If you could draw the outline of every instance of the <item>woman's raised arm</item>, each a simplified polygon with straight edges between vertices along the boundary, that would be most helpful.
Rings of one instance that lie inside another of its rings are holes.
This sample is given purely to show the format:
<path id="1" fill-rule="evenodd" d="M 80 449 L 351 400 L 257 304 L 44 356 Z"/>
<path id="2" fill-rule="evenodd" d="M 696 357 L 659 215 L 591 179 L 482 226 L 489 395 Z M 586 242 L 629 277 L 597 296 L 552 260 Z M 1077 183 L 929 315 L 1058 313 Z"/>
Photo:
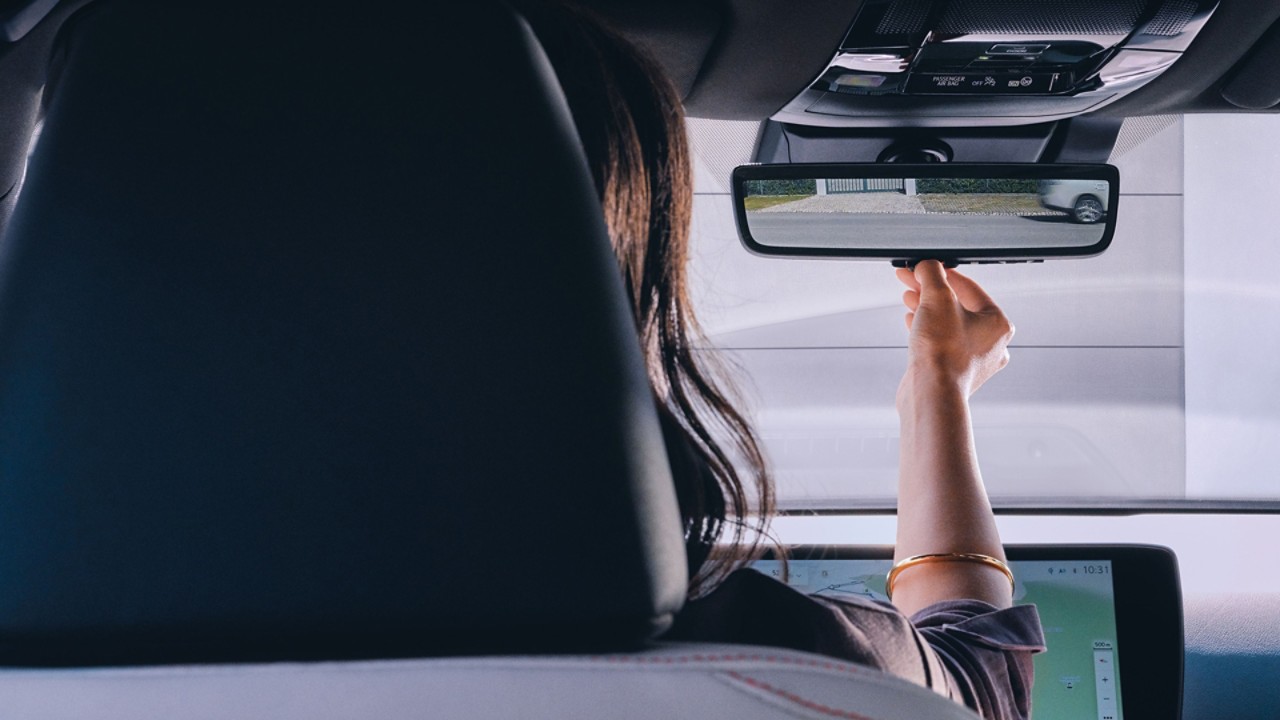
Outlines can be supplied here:
<path id="1" fill-rule="evenodd" d="M 896 396 L 901 425 L 896 562 L 926 554 L 976 554 L 1006 560 L 978 466 L 968 403 L 969 396 L 1008 362 L 1007 346 L 1015 330 L 998 306 L 975 281 L 932 260 L 918 263 L 913 271 L 900 269 L 897 276 L 910 288 L 904 293 L 909 333 L 908 366 Z M 1011 580 L 997 565 L 953 556 L 906 566 L 896 575 L 891 600 L 908 616 L 936 602 L 955 599 L 980 599 L 1000 608 L 1011 606 Z"/>

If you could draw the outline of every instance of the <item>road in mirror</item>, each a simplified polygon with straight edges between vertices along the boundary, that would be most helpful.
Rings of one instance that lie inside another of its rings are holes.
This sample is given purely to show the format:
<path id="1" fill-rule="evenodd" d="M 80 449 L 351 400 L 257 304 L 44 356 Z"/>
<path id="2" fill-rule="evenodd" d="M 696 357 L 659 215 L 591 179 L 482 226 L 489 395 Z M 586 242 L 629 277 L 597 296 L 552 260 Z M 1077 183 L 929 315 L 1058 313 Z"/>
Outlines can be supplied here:
<path id="1" fill-rule="evenodd" d="M 759 245 L 781 248 L 866 249 L 879 250 L 994 250 L 1010 248 L 1067 248 L 1092 246 L 1101 240 L 1105 231 L 1110 193 L 1108 181 L 1086 179 L 931 178 L 818 178 L 746 180 L 743 199 L 749 233 Z"/>

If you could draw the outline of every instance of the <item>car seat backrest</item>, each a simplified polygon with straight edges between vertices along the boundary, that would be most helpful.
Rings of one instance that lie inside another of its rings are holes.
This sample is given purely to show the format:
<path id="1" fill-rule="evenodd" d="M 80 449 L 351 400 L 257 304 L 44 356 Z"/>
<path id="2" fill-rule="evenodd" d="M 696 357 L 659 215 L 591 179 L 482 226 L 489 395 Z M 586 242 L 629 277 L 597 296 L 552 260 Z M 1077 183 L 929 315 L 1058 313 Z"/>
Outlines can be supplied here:
<path id="1" fill-rule="evenodd" d="M 0 253 L 0 663 L 65 665 L 416 656 L 532 649 L 615 649 L 637 646 L 664 628 L 683 600 L 686 578 L 681 529 L 652 396 L 587 167 L 553 73 L 523 21 L 495 3 L 356 5 L 343 16 L 310 3 L 256 0 L 193 4 L 156 0 L 99 0 L 67 21 L 51 66 L 43 131 Z"/>

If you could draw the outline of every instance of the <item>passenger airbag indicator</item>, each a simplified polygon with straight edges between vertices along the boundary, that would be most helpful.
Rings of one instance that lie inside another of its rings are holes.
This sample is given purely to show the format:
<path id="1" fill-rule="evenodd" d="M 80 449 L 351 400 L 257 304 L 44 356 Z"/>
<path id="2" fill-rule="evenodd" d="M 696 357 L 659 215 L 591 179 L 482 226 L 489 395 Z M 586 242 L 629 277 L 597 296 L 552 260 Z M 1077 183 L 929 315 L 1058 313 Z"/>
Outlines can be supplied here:
<path id="1" fill-rule="evenodd" d="M 907 93 L 916 94 L 1047 94 L 1053 92 L 1060 73 L 1017 72 L 981 73 L 959 73 L 913 74 L 908 83 Z"/>

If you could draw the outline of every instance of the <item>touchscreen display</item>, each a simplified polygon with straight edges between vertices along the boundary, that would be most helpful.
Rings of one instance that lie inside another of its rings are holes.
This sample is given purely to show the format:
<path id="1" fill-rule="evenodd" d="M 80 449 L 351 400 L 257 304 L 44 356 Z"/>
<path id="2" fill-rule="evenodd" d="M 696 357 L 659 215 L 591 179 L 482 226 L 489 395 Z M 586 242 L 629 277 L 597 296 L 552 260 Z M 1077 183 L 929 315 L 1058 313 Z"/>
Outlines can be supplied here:
<path id="1" fill-rule="evenodd" d="M 1034 657 L 1035 677 L 1032 706 L 1035 720 L 1122 720 L 1112 563 L 1108 560 L 1010 561 L 1016 580 L 1014 604 L 1035 604 L 1038 608 L 1045 634 L 1047 651 Z M 887 560 L 863 560 L 843 559 L 809 560 L 790 560 L 788 584 L 806 593 L 837 599 L 854 596 L 885 601 L 885 576 L 892 563 Z M 780 575 L 779 562 L 763 559 L 754 564 L 757 570 L 776 577 Z"/>

